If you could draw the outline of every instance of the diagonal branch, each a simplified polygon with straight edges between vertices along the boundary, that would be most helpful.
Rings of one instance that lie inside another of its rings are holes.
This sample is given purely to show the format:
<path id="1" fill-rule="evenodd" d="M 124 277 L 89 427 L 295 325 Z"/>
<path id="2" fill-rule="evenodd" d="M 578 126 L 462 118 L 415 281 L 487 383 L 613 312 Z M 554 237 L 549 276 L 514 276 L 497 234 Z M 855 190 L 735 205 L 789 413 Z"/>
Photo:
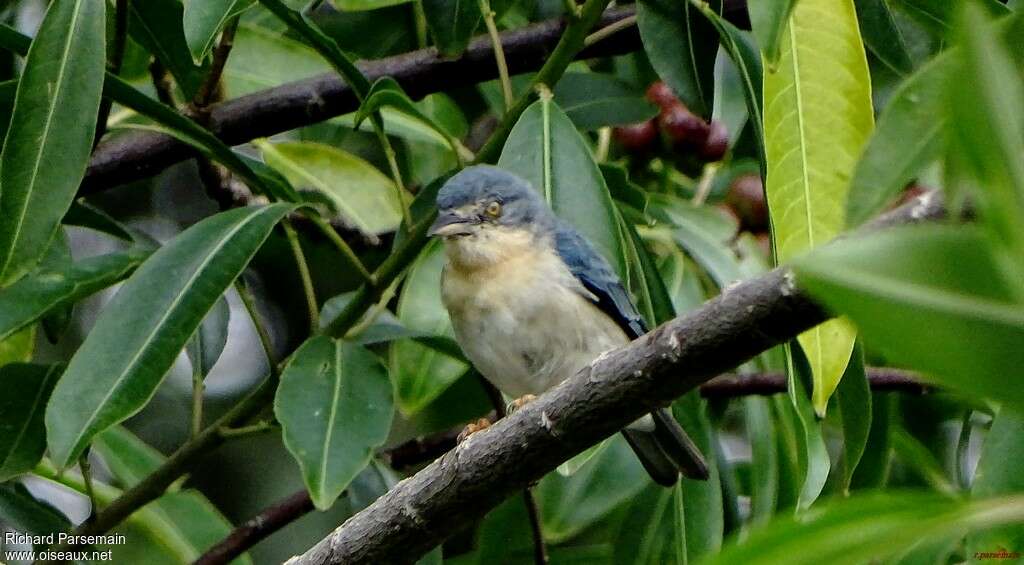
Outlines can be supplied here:
<path id="1" fill-rule="evenodd" d="M 591 365 L 510 416 L 476 434 L 375 501 L 304 554 L 289 561 L 293 565 L 412 562 L 453 533 L 480 518 L 506 498 L 530 485 L 571 457 L 612 434 L 654 408 L 662 406 L 718 375 L 828 319 L 828 315 L 795 286 L 792 273 L 783 267 L 731 287 L 695 311 L 666 323 L 625 347 L 598 358 Z M 942 216 L 941 198 L 930 192 L 874 222 L 873 227 L 931 219 Z"/>

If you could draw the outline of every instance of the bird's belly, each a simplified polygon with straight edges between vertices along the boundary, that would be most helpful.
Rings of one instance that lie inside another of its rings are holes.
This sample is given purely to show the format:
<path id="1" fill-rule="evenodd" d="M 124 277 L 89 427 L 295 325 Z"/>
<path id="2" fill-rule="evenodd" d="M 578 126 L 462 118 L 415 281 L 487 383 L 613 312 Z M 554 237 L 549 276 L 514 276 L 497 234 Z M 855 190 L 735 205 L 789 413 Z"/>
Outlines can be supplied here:
<path id="1" fill-rule="evenodd" d="M 458 277 L 446 276 L 443 295 L 450 313 L 458 342 L 473 365 L 500 390 L 511 397 L 541 393 L 574 374 L 603 352 L 625 344 L 629 340 L 619 327 L 593 304 L 572 288 L 552 282 L 550 277 L 521 277 L 511 274 L 507 277 L 476 278 L 472 281 L 453 281 Z"/>

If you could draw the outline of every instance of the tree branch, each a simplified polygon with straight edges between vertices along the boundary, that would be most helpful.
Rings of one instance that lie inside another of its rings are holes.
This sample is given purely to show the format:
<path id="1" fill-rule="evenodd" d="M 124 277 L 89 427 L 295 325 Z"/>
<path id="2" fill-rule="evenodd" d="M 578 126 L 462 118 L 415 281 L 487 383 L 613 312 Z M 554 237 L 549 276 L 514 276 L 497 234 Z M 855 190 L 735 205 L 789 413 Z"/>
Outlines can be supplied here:
<path id="1" fill-rule="evenodd" d="M 216 565 L 228 563 L 265 538 L 292 522 L 312 511 L 314 507 L 307 490 L 303 489 L 292 494 L 264 510 L 235 529 L 226 537 L 193 562 L 193 565 Z"/>
<path id="2" fill-rule="evenodd" d="M 569 458 L 614 433 L 631 422 L 768 349 L 785 342 L 831 317 L 797 288 L 791 271 L 780 267 L 764 275 L 732 286 L 698 309 L 665 324 L 623 348 L 602 356 L 584 369 L 508 417 L 474 435 L 412 477 L 407 478 L 301 556 L 291 559 L 290 564 L 363 563 L 410 563 L 456 531 L 481 518 L 504 499 L 535 482 Z M 943 215 L 940 199 L 936 193 L 928 193 L 874 222 L 872 227 L 931 219 Z"/>

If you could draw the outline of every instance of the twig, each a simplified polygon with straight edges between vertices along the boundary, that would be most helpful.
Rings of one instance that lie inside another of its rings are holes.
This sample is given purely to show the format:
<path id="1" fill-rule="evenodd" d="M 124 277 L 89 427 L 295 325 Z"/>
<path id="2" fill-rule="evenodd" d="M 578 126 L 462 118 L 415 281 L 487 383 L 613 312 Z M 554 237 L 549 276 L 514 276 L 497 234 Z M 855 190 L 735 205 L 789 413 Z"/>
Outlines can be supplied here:
<path id="1" fill-rule="evenodd" d="M 203 413 L 203 401 L 205 388 L 204 376 L 198 366 L 193 368 L 193 373 L 192 377 L 193 383 L 192 408 L 191 431 L 191 437 L 194 438 L 202 431 Z M 194 363 L 196 366 L 200 363 Z"/>
<path id="2" fill-rule="evenodd" d="M 588 47 L 620 31 L 636 25 L 638 17 L 634 14 L 610 24 L 592 33 L 585 38 L 584 45 Z"/>
<path id="3" fill-rule="evenodd" d="M 315 212 L 309 212 L 304 215 L 335 247 L 350 263 L 356 270 L 358 275 L 366 282 L 372 285 L 376 283 L 373 275 L 365 266 L 346 241 L 340 237 L 336 230 Z"/>
<path id="4" fill-rule="evenodd" d="M 173 85 L 168 70 L 155 56 L 148 67 L 155 90 L 159 101 L 171 107 L 176 107 L 176 103 L 173 93 Z M 97 151 L 102 152 L 103 144 L 97 146 Z M 96 152 L 93 153 L 95 158 Z"/>
<path id="5" fill-rule="evenodd" d="M 99 511 L 98 502 L 92 480 L 91 465 L 89 461 L 89 450 L 86 450 L 79 458 L 79 465 L 84 487 L 85 493 L 90 503 L 90 509 L 88 517 L 86 519 L 86 523 L 94 522 Z"/>
<path id="6" fill-rule="evenodd" d="M 266 508 L 250 519 L 236 528 L 226 537 L 193 562 L 193 565 L 219 565 L 228 563 L 259 542 L 288 524 L 311 512 L 314 507 L 307 490 L 303 489 Z"/>
<path id="7" fill-rule="evenodd" d="M 792 272 L 782 268 L 740 283 L 684 316 L 668 322 L 628 345 L 609 353 L 504 419 L 464 441 L 457 448 L 401 482 L 305 553 L 288 561 L 293 565 L 381 563 L 414 561 L 453 533 L 479 519 L 505 499 L 555 469 L 561 463 L 621 429 L 639 417 L 770 348 L 785 342 L 831 317 L 796 286 Z M 870 229 L 897 223 L 925 221 L 943 216 L 940 197 L 930 192 L 871 224 Z"/>
<path id="8" fill-rule="evenodd" d="M 226 23 L 217 46 L 213 52 L 211 67 L 208 73 L 192 101 L 191 106 L 195 111 L 203 113 L 211 103 L 215 102 L 221 91 L 221 78 L 227 61 L 234 44 L 234 40 L 239 22 L 239 16 L 235 15 Z"/>
<path id="9" fill-rule="evenodd" d="M 128 18 L 128 6 L 129 0 L 117 0 L 115 6 L 114 38 L 110 50 L 107 67 L 108 71 L 116 75 L 120 73 L 122 67 L 126 45 Z M 105 96 L 101 101 L 99 108 L 96 127 L 96 131 L 93 144 L 93 149 L 97 146 L 107 129 L 107 125 L 113 101 Z"/>
<path id="10" fill-rule="evenodd" d="M 308 310 L 310 329 L 310 334 L 317 333 L 319 326 L 319 308 L 309 268 L 297 234 L 290 221 L 286 219 L 281 223 L 289 243 L 302 283 Z M 336 237 L 338 236 L 331 227 L 326 228 Z"/>
<path id="11" fill-rule="evenodd" d="M 235 283 L 235 287 L 258 335 L 263 350 L 265 355 L 272 381 L 276 382 L 279 377 L 279 370 L 275 357 L 272 340 L 268 329 L 262 321 L 257 308 L 254 297 L 250 290 L 241 277 Z"/>
<path id="12" fill-rule="evenodd" d="M 223 439 L 234 439 L 267 432 L 278 429 L 279 427 L 267 421 L 260 421 L 252 425 L 232 428 L 226 427 L 220 429 L 219 433 Z"/>
<path id="13" fill-rule="evenodd" d="M 489 0 L 478 0 L 480 10 L 487 30 L 493 46 L 495 60 L 500 81 L 506 113 L 512 106 L 514 99 L 508 68 L 500 36 L 495 21 L 495 13 L 491 8 Z"/>

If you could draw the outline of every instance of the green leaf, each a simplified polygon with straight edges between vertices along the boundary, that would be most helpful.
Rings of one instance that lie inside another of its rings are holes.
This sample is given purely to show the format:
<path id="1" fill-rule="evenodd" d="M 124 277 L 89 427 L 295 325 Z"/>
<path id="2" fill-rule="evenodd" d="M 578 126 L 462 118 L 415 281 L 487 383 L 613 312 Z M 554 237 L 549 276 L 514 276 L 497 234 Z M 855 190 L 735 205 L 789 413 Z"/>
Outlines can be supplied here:
<path id="1" fill-rule="evenodd" d="M 331 0 L 332 4 L 342 11 L 349 12 L 365 11 L 374 10 L 400 4 L 408 3 L 413 0 Z"/>
<path id="2" fill-rule="evenodd" d="M 9 128 L 0 159 L 0 286 L 5 286 L 29 272 L 47 248 L 72 200 L 84 174 L 92 145 L 103 80 L 104 59 L 105 3 L 88 0 L 73 0 L 52 4 L 25 60 L 25 67 L 19 83 Z"/>
<path id="3" fill-rule="evenodd" d="M 760 156 L 759 163 L 762 167 L 762 178 L 765 160 L 764 153 L 764 132 L 762 96 L 763 84 L 761 56 L 747 33 L 741 31 L 705 5 L 701 5 L 701 10 L 718 32 L 721 45 L 733 62 L 740 77 L 750 123 L 754 129 L 756 142 Z"/>
<path id="4" fill-rule="evenodd" d="M 129 228 L 117 221 L 101 210 L 82 200 L 73 202 L 63 219 L 63 224 L 88 228 L 127 241 L 132 241 L 134 237 Z"/>
<path id="5" fill-rule="evenodd" d="M 881 62 L 900 75 L 906 75 L 913 71 L 913 65 L 903 33 L 894 19 L 893 13 L 886 0 L 855 0 L 855 5 L 862 35 L 867 47 Z"/>
<path id="6" fill-rule="evenodd" d="M 591 72 L 569 72 L 564 75 L 554 87 L 554 100 L 578 128 L 584 130 L 594 130 L 607 126 L 630 124 L 645 121 L 658 115 L 658 108 L 644 98 L 644 93 L 611 75 Z"/>
<path id="7" fill-rule="evenodd" d="M 235 45 L 224 69 L 224 83 L 227 96 L 232 98 L 329 72 L 331 68 L 314 50 L 297 40 L 263 28 L 243 23 L 236 30 Z M 209 0 L 190 0 L 190 2 L 201 2 Z"/>
<path id="8" fill-rule="evenodd" d="M 901 426 L 894 426 L 890 438 L 896 458 L 901 462 L 903 467 L 918 477 L 923 483 L 935 491 L 949 495 L 958 494 L 958 490 L 948 475 L 943 465 L 929 447 Z"/>
<path id="9" fill-rule="evenodd" d="M 945 0 L 890 0 L 904 12 L 930 30 L 934 34 L 943 39 L 953 27 L 953 21 L 957 9 L 962 3 Z M 991 16 L 998 16 L 1007 14 L 1010 10 L 999 0 L 976 0 L 975 4 L 983 9 Z"/>
<path id="10" fill-rule="evenodd" d="M 31 361 L 34 348 L 36 333 L 36 326 L 29 326 L 1 341 L 0 342 L 0 367 L 12 362 L 26 362 Z"/>
<path id="11" fill-rule="evenodd" d="M 849 485 L 849 489 L 871 489 L 883 486 L 887 482 L 891 455 L 890 434 L 890 422 L 894 417 L 894 412 L 897 399 L 897 393 L 875 393 L 871 402 L 872 413 L 871 418 L 871 426 L 866 445 L 859 464 L 855 470 Z"/>
<path id="12" fill-rule="evenodd" d="M 748 7 L 751 27 L 771 71 L 775 70 L 780 58 L 780 46 L 789 40 L 784 36 L 786 27 L 797 0 L 749 0 Z"/>
<path id="13" fill-rule="evenodd" d="M 778 497 L 779 461 L 775 424 L 771 416 L 771 409 L 768 399 L 751 396 L 743 399 L 743 404 L 747 437 L 751 447 L 751 476 L 750 480 L 751 522 L 757 524 L 767 522 L 775 512 Z"/>
<path id="14" fill-rule="evenodd" d="M 58 510 L 44 501 L 35 498 L 22 484 L 15 482 L 0 484 L 0 519 L 16 531 L 40 535 L 56 534 L 70 529 L 71 525 L 69 520 Z"/>
<path id="15" fill-rule="evenodd" d="M 18 82 L 17 78 L 0 82 L 0 115 L 5 116 L 10 116 L 13 111 Z M 9 125 L 9 120 L 4 119 L 0 121 L 0 143 L 5 138 Z"/>
<path id="16" fill-rule="evenodd" d="M 184 9 L 180 0 L 143 0 L 129 3 L 129 35 L 156 57 L 169 71 L 188 100 L 193 99 L 205 79 L 208 66 L 195 63 L 186 40 L 182 22 Z M 201 0 L 207 3 L 211 0 Z"/>
<path id="17" fill-rule="evenodd" d="M 688 202 L 666 195 L 652 195 L 652 214 L 671 222 L 673 236 L 677 244 L 704 269 L 721 289 L 742 278 L 738 258 L 729 245 L 738 228 L 736 221 L 725 216 L 713 207 L 707 206 L 695 206 Z"/>
<path id="18" fill-rule="evenodd" d="M 841 486 L 843 493 L 848 493 L 853 476 L 864 454 L 868 443 L 872 422 L 872 406 L 871 391 L 864 365 L 864 353 L 861 347 L 857 346 L 852 353 L 850 362 L 836 392 L 843 432 L 843 473 Z"/>
<path id="19" fill-rule="evenodd" d="M 848 180 L 873 127 L 873 114 L 868 70 L 852 0 L 800 0 L 783 35 L 777 71 L 764 76 L 764 86 L 767 175 L 766 189 L 777 260 L 783 263 L 835 237 L 845 226 L 845 202 L 849 188 Z M 810 363 L 814 383 L 812 400 L 816 413 L 824 415 L 828 401 L 845 369 L 854 345 L 855 331 L 845 320 L 837 319 L 818 326 L 800 335 L 798 340 Z M 833 48 L 822 50 L 820 40 L 827 35 Z"/>
<path id="20" fill-rule="evenodd" d="M 544 536 L 549 543 L 556 544 L 569 539 L 597 522 L 638 494 L 645 486 L 650 484 L 646 474 L 622 437 L 617 436 L 608 440 L 609 445 L 572 476 L 566 477 L 556 473 L 548 474 L 535 490 L 539 500 Z"/>
<path id="21" fill-rule="evenodd" d="M 0 401 L 0 482 L 4 481 L 31 470 L 43 456 L 46 445 L 46 438 L 43 417 L 46 403 L 62 369 L 59 365 L 40 365 L 13 363 L 0 367 L 0 388 L 5 392 Z"/>
<path id="22" fill-rule="evenodd" d="M 274 405 L 274 412 L 283 429 L 284 442 L 301 467 L 306 486 L 316 507 L 322 510 L 330 508 L 341 493 L 360 471 L 371 461 L 373 449 L 385 443 L 393 416 L 392 389 L 386 370 L 374 354 L 364 347 L 318 335 L 307 341 L 293 356 L 283 372 Z"/>
<path id="23" fill-rule="evenodd" d="M 821 423 L 816 416 L 809 395 L 811 380 L 810 367 L 807 360 L 800 350 L 791 343 L 786 346 L 787 352 L 786 357 L 788 382 L 787 386 L 791 404 L 794 409 L 801 429 L 796 435 L 799 446 L 796 454 L 801 484 L 796 505 L 798 511 L 808 509 L 820 495 L 826 483 L 831 466 L 831 461 L 827 451 Z"/>
<path id="24" fill-rule="evenodd" d="M 712 107 L 715 57 L 718 47 L 715 30 L 690 2 L 675 2 L 668 0 L 641 0 L 637 5 L 637 23 L 647 56 L 658 75 L 674 92 L 690 111 L 704 118 L 710 118 Z M 712 0 L 710 4 L 715 12 L 721 12 L 721 0 Z"/>
<path id="25" fill-rule="evenodd" d="M 565 113 L 547 97 L 543 97 L 526 109 L 511 131 L 498 161 L 498 166 L 521 177 L 542 193 L 556 215 L 570 223 L 586 237 L 613 267 L 624 281 L 626 277 L 622 238 L 618 226 L 613 202 L 600 172 L 587 145 Z"/>
<path id="26" fill-rule="evenodd" d="M 1007 264 L 1014 278 L 1024 281 L 1024 153 L 1024 65 L 1017 66 L 997 37 L 978 31 L 987 27 L 988 20 L 977 6 L 965 5 L 959 28 L 960 50 L 956 70 L 948 77 L 947 86 L 949 109 L 948 134 L 950 148 L 976 183 L 979 195 L 979 211 L 993 244 L 1009 254 Z M 1024 25 L 1024 15 L 1011 16 Z M 1024 284 L 1017 286 L 1024 296 Z"/>
<path id="27" fill-rule="evenodd" d="M 877 127 L 855 169 L 847 204 L 847 225 L 856 226 L 862 224 L 893 202 L 902 190 L 924 167 L 938 158 L 945 146 L 945 132 L 949 115 L 946 85 L 957 79 L 957 48 L 953 48 L 930 61 L 902 83 L 890 98 L 878 121 Z M 1019 67 L 1024 65 L 1024 18 L 1014 17 L 1001 20 L 986 28 L 982 34 L 999 37 L 1005 43 L 1006 51 Z"/>
<path id="28" fill-rule="evenodd" d="M 194 64 L 200 65 L 212 49 L 218 35 L 225 25 L 231 18 L 247 9 L 252 4 L 254 0 L 184 0 L 183 17 L 183 32 Z"/>
<path id="29" fill-rule="evenodd" d="M 454 137 L 417 106 L 406 94 L 397 81 L 389 77 L 383 77 L 375 82 L 360 107 L 355 118 L 356 128 L 370 115 L 386 107 L 390 107 L 420 122 L 433 130 L 440 135 L 451 148 L 454 154 L 461 159 L 463 156 L 459 149 L 464 149 Z"/>
<path id="30" fill-rule="evenodd" d="M 132 249 L 84 259 L 64 269 L 50 271 L 43 269 L 23 278 L 9 287 L 0 291 L 0 341 L 7 339 L 19 331 L 42 319 L 47 313 L 72 304 L 83 298 L 126 278 L 149 254 L 149 250 Z"/>
<path id="31" fill-rule="evenodd" d="M 1021 413 L 1008 409 L 1003 409 L 996 416 L 991 428 L 986 436 L 971 489 L 971 498 L 983 499 L 999 495 L 1018 494 L 1024 493 L 1024 474 L 1019 472 L 1024 462 L 1024 418 Z M 978 532 L 967 538 L 967 555 L 974 555 L 978 552 L 993 551 L 999 548 L 1006 548 L 1011 551 L 1024 551 L 1024 521 L 1015 525 L 984 532 Z"/>
<path id="32" fill-rule="evenodd" d="M 401 211 L 393 181 L 361 158 L 337 148 L 323 144 L 308 142 L 290 142 L 272 143 L 264 141 L 254 142 L 260 150 L 266 163 L 283 175 L 292 185 L 300 189 L 310 189 L 325 197 L 332 210 L 347 223 L 370 235 L 377 235 L 394 231 L 401 221 Z"/>
<path id="33" fill-rule="evenodd" d="M 226 300 L 222 297 L 215 304 L 213 308 L 204 318 L 186 345 L 185 351 L 191 363 L 193 372 L 205 379 L 207 377 L 221 355 L 227 342 L 230 317 L 230 308 Z"/>
<path id="34" fill-rule="evenodd" d="M 132 516 L 124 526 L 135 520 L 144 528 L 141 534 L 146 540 L 138 540 L 126 534 L 132 542 L 144 541 L 141 545 L 147 563 L 155 557 L 154 552 L 173 554 L 177 560 L 191 562 L 233 530 L 230 522 L 197 490 L 168 492 Z M 93 447 L 117 481 L 125 488 L 133 487 L 166 462 L 166 458 L 123 427 L 115 426 L 96 437 Z M 136 561 L 125 554 L 124 546 L 114 546 L 114 555 L 132 562 Z M 230 562 L 235 565 L 251 565 L 251 559 L 244 555 Z M 111 487 L 106 487 L 99 497 L 113 499 Z"/>
<path id="35" fill-rule="evenodd" d="M 675 489 L 667 489 L 655 486 L 648 486 L 638 495 L 628 509 L 614 545 L 615 549 L 614 563 L 626 565 L 680 565 L 685 561 L 679 561 L 676 556 L 677 536 L 683 532 L 675 528 L 674 519 L 669 515 L 674 509 Z"/>
<path id="36" fill-rule="evenodd" d="M 411 415 L 420 411 L 441 394 L 469 369 L 469 365 L 460 359 L 454 358 L 413 340 L 403 339 L 392 344 L 390 351 L 390 370 L 395 386 L 397 404 L 404 415 Z M 454 334 L 448 315 L 441 301 L 440 288 L 441 272 L 445 262 L 443 248 L 439 242 L 431 242 L 412 265 L 398 302 L 397 314 L 401 323 L 410 330 L 452 338 Z"/>
<path id="37" fill-rule="evenodd" d="M 753 565 L 784 563 L 795 565 L 828 563 L 838 565 L 880 562 L 919 541 L 945 538 L 960 535 L 962 530 L 982 530 L 996 526 L 1024 521 L 1024 497 L 1018 496 L 972 501 L 952 499 L 933 494 L 904 492 L 900 493 L 877 493 L 836 500 L 814 512 L 795 517 L 781 516 L 769 524 L 751 531 L 741 542 L 731 544 L 707 564 L 742 564 Z"/>
<path id="38" fill-rule="evenodd" d="M 979 230 L 971 226 L 915 226 L 864 235 L 823 248 L 795 265 L 798 283 L 831 310 L 851 317 L 862 333 L 867 344 L 895 364 L 921 370 L 931 381 L 969 393 L 1024 407 L 1024 389 L 1006 386 L 1005 378 L 1024 363 L 1024 308 L 1015 298 L 1012 282 L 1005 279 Z M 927 327 L 928 340 L 904 339 L 918 332 Z"/>
<path id="39" fill-rule="evenodd" d="M 478 0 L 422 0 L 423 8 L 428 28 L 435 44 L 442 55 L 448 57 L 458 57 L 466 48 L 481 20 L 481 15 Z"/>
<path id="40" fill-rule="evenodd" d="M 85 341 L 72 358 L 47 407 L 46 420 L 50 453 L 58 468 L 65 468 L 79 456 L 94 436 L 139 411 L 151 398 L 160 382 L 205 315 L 246 266 L 278 221 L 295 207 L 277 204 L 259 208 L 251 207 L 223 212 L 195 224 L 151 256 L 121 288 L 99 317 Z"/>

